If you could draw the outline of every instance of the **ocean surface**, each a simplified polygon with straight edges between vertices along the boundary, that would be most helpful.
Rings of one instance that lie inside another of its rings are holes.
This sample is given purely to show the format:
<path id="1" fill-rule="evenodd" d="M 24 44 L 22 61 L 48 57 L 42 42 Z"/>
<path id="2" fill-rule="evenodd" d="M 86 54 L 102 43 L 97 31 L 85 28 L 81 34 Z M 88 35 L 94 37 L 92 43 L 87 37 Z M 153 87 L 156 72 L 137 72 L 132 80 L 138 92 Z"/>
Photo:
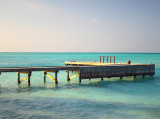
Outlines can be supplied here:
<path id="1" fill-rule="evenodd" d="M 43 72 L 33 72 L 31 78 L 31 87 L 28 87 L 27 80 L 21 84 L 17 86 L 17 73 L 2 73 L 0 76 L 0 119 L 160 119 L 160 54 L 153 53 L 84 53 L 0 53 L 0 67 L 15 67 L 48 66 L 65 66 L 64 61 L 88 61 L 99 62 L 99 56 L 116 56 L 116 63 L 126 63 L 129 59 L 133 63 L 152 63 L 156 65 L 156 73 L 153 77 L 147 76 L 143 79 L 142 76 L 138 76 L 134 81 L 132 77 L 124 77 L 123 80 L 119 80 L 119 78 L 104 79 L 104 81 L 100 81 L 99 79 L 83 80 L 81 84 L 78 82 L 78 78 L 74 79 L 67 83 L 66 72 L 64 71 L 58 71 L 58 81 L 59 83 L 56 87 L 52 80 L 47 77 L 46 84 L 43 84 Z M 74 72 L 69 75 L 73 75 L 77 73 Z M 25 77 L 25 73 L 20 76 Z"/>

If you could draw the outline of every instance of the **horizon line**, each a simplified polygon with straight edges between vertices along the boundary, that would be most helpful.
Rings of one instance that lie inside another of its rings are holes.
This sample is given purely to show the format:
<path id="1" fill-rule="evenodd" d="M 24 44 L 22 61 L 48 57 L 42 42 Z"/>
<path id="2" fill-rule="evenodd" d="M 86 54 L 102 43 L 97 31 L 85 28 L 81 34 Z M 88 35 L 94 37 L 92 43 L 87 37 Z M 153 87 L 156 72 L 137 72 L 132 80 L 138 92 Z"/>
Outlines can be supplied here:
<path id="1" fill-rule="evenodd" d="M 51 51 L 47 52 L 46 51 L 42 52 L 38 52 L 40 51 L 32 52 L 34 51 L 29 52 L 23 51 L 25 52 L 0 52 L 1 53 L 144 53 L 149 54 L 150 53 L 159 54 L 160 52 L 64 52 L 66 51 L 62 52 L 49 52 Z"/>

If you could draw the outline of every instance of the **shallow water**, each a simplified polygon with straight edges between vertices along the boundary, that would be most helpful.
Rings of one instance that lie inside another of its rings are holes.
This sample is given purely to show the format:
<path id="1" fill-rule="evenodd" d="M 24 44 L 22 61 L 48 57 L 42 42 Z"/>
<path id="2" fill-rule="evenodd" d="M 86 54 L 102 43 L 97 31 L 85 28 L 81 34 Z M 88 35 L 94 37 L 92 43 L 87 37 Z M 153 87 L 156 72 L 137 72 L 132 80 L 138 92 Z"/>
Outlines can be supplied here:
<path id="1" fill-rule="evenodd" d="M 134 63 L 152 63 L 156 64 L 156 73 L 153 78 L 148 76 L 143 79 L 140 75 L 134 80 L 130 77 L 124 77 L 123 80 L 119 80 L 119 78 L 104 79 L 104 81 L 100 81 L 99 79 L 83 80 L 81 84 L 78 83 L 78 79 L 76 78 L 67 83 L 66 78 L 66 71 L 58 71 L 58 80 L 59 84 L 55 86 L 54 82 L 47 77 L 47 82 L 44 86 L 43 81 L 43 72 L 33 72 L 31 78 L 31 87 L 27 87 L 27 81 L 24 81 L 21 85 L 17 85 L 17 73 L 2 73 L 0 77 L 0 118 L 18 118 L 35 119 L 39 118 L 54 119 L 63 119 L 67 118 L 72 119 L 92 118 L 93 119 L 129 119 L 127 118 L 134 119 L 159 119 L 160 117 L 160 54 L 156 54 L 118 53 L 0 53 L 0 67 L 35 66 L 63 66 L 65 61 L 94 61 L 99 62 L 99 55 L 112 56 L 116 56 L 116 62 L 127 62 L 127 60 L 131 60 Z M 77 74 L 74 72 L 69 74 L 72 75 Z"/>

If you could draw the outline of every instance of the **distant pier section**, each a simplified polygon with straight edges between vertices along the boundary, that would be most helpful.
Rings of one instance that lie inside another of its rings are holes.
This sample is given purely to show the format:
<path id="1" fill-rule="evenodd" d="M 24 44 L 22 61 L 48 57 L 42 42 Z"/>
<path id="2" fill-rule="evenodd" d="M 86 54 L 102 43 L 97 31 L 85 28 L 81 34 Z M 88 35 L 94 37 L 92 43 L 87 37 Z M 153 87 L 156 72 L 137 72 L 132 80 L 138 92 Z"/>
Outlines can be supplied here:
<path id="1" fill-rule="evenodd" d="M 43 82 L 46 83 L 46 76 L 47 76 L 57 84 L 58 84 L 58 78 L 57 80 L 58 71 L 61 70 L 66 70 L 67 76 L 66 78 L 68 82 L 76 77 L 79 77 L 79 81 L 80 83 L 82 79 L 87 79 L 100 78 L 102 81 L 104 78 L 119 77 L 121 79 L 126 76 L 134 76 L 132 77 L 136 78 L 136 76 L 142 75 L 144 78 L 146 75 L 153 76 L 155 73 L 155 64 L 137 64 L 131 63 L 131 61 L 126 62 L 128 63 L 116 63 L 115 60 L 115 56 L 100 56 L 100 62 L 89 62 L 77 61 L 65 62 L 65 65 L 67 66 L 56 66 L 32 67 L 1 67 L 0 70 L 0 74 L 4 72 L 17 72 L 17 80 L 18 84 L 19 84 L 28 79 L 28 86 L 30 86 L 31 82 L 31 78 L 32 72 L 37 71 L 43 71 Z M 77 73 L 77 74 L 71 77 L 70 76 L 71 71 L 76 71 Z M 22 79 L 20 79 L 20 74 L 22 73 L 28 75 Z M 54 73 L 54 77 L 50 75 L 50 73 Z M 105 61 L 106 58 L 106 63 Z"/>

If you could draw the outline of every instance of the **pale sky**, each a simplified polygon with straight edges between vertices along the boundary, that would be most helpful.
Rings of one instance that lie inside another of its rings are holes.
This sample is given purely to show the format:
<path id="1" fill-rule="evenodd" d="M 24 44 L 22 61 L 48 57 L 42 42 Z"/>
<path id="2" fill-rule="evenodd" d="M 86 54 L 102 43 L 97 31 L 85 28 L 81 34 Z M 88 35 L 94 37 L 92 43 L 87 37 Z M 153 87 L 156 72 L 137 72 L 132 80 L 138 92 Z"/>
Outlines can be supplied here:
<path id="1" fill-rule="evenodd" d="M 160 0 L 0 0 L 0 52 L 156 52 L 160 52 Z"/>

